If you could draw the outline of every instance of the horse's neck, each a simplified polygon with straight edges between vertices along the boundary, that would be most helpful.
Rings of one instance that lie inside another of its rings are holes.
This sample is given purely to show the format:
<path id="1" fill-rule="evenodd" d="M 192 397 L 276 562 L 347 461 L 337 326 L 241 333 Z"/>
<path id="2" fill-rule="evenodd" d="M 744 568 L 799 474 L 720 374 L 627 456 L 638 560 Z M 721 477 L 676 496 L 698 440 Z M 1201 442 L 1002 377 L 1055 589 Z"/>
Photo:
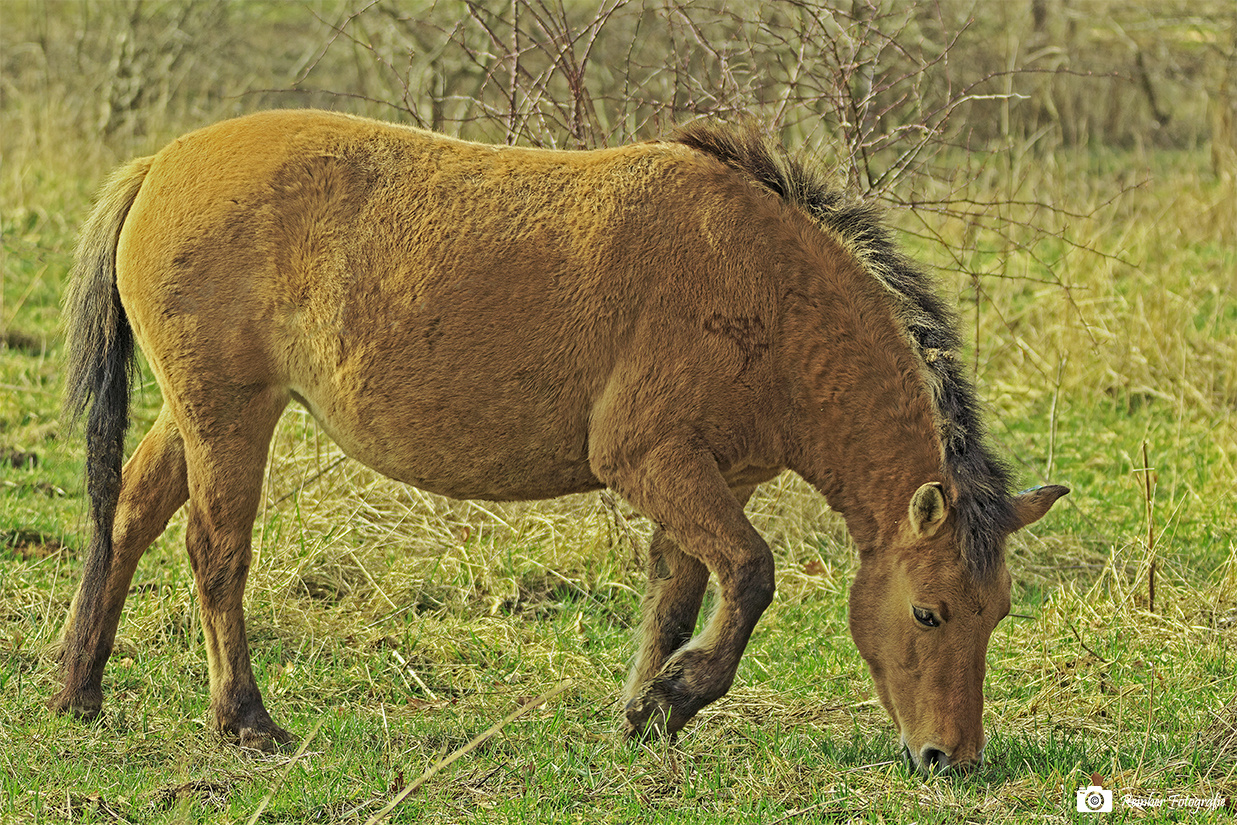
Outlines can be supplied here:
<path id="1" fill-rule="evenodd" d="M 862 550 L 890 543 L 904 518 L 913 492 L 926 481 L 942 481 L 942 449 L 929 391 L 920 371 L 921 367 L 880 291 L 861 281 L 857 292 L 848 291 L 842 283 L 817 278 L 812 286 L 789 300 L 799 305 L 788 307 L 784 368 L 799 371 L 789 382 L 797 388 L 790 440 L 796 447 L 790 466 L 825 496 L 831 508 L 843 514 L 852 537 Z"/>

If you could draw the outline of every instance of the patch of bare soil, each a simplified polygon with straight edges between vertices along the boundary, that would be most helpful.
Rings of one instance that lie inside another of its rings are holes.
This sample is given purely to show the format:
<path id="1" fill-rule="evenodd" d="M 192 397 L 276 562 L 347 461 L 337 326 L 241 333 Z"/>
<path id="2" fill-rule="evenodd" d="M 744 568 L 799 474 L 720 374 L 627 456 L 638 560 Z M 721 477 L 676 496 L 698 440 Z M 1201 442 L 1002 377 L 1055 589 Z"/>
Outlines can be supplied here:
<path id="1" fill-rule="evenodd" d="M 8 349 L 38 355 L 44 351 L 45 345 L 43 339 L 37 336 L 11 329 L 4 332 L 3 339 L 4 344 Z"/>
<path id="2" fill-rule="evenodd" d="M 0 531 L 0 547 L 26 561 L 52 557 L 66 549 L 64 544 L 57 538 L 37 531 L 20 529 Z"/>
<path id="3" fill-rule="evenodd" d="M 10 465 L 15 469 L 32 469 L 37 467 L 39 462 L 38 455 L 32 451 L 25 451 L 14 447 L 0 446 L 0 464 L 6 464 Z"/>

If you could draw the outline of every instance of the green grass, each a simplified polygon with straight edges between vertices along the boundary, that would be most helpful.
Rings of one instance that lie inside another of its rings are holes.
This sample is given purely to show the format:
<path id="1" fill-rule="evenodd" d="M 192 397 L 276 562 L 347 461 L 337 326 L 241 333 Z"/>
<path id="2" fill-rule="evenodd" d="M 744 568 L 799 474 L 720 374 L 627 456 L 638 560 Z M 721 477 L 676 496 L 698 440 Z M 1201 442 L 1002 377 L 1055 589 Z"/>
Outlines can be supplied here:
<path id="1" fill-rule="evenodd" d="M 333 617 L 303 600 L 283 603 L 282 620 L 305 611 L 293 629 L 268 617 L 254 621 L 255 666 L 273 711 L 302 734 L 322 720 L 308 759 L 278 795 L 265 821 L 364 819 L 404 784 L 503 714 L 566 674 L 577 683 L 560 701 L 523 719 L 439 777 L 400 810 L 394 821 L 550 822 L 580 816 L 585 821 L 771 821 L 816 804 L 876 821 L 912 821 L 946 809 L 962 817 L 1018 821 L 1020 816 L 1069 810 L 1062 796 L 1095 770 L 1149 794 L 1231 788 L 1205 752 L 1183 748 L 1208 701 L 1172 685 L 1233 684 L 1213 634 L 1174 620 L 1141 614 L 1116 624 L 1086 619 L 1087 610 L 1110 613 L 1105 597 L 1061 587 L 1048 605 L 1019 603 L 1014 610 L 1036 610 L 1039 620 L 1005 624 L 993 641 L 988 689 L 991 758 L 977 777 L 927 786 L 894 761 L 893 736 L 845 633 L 843 596 L 827 584 L 791 577 L 753 642 L 739 683 L 727 699 L 706 710 L 674 747 L 634 748 L 615 737 L 612 698 L 629 629 L 588 608 L 556 606 L 552 618 L 496 618 L 483 611 L 396 617 L 365 631 L 355 617 Z M 133 821 L 244 821 L 284 763 L 222 746 L 200 727 L 206 708 L 204 660 L 186 596 L 189 584 L 157 560 L 143 568 L 167 573 L 169 581 L 131 596 L 123 641 L 108 673 L 108 705 L 100 721 L 87 726 L 47 714 L 40 705 L 51 685 L 45 660 L 18 650 L 9 659 L 0 718 L 5 736 L 7 818 L 30 821 L 76 818 L 108 822 L 113 810 Z M 1151 633 L 1177 641 L 1158 650 L 1143 647 Z M 1080 648 L 1071 625 L 1104 661 Z M 35 780 L 52 764 L 61 766 L 54 779 Z M 414 663 L 421 685 L 409 682 L 406 663 Z"/>
<path id="2" fill-rule="evenodd" d="M 1075 486 L 1067 506 L 1011 546 L 1016 614 L 993 637 L 988 683 L 989 762 L 971 780 L 925 785 L 897 761 L 896 738 L 847 633 L 845 591 L 853 563 L 835 518 L 799 484 L 779 480 L 748 508 L 780 554 L 780 595 L 760 626 L 731 695 L 705 711 L 675 746 L 641 750 L 619 741 L 615 705 L 641 585 L 633 555 L 649 529 L 629 512 L 588 496 L 560 505 L 493 508 L 446 502 L 382 482 L 349 462 L 334 468 L 335 452 L 299 415 L 290 415 L 277 440 L 249 599 L 250 631 L 259 682 L 280 722 L 303 734 L 321 719 L 323 727 L 264 815 L 264 821 L 364 820 L 401 786 L 513 708 L 566 676 L 576 681 L 569 692 L 439 775 L 395 813 L 394 821 L 764 821 L 856 817 L 861 821 L 912 821 L 939 816 L 1006 821 L 1072 813 L 1072 791 L 1094 770 L 1122 789 L 1158 794 L 1234 795 L 1231 763 L 1191 741 L 1233 693 L 1234 547 L 1230 411 L 1142 394 L 1063 387 L 1057 397 L 1021 384 L 1017 396 L 998 397 L 995 434 L 1018 457 L 1029 485 L 1047 465 L 1046 435 L 1055 419 L 1054 478 Z M 0 746 L 4 769 L 0 821 L 245 821 L 287 761 L 244 754 L 207 734 L 205 660 L 178 520 L 142 562 L 106 679 L 107 703 L 101 720 L 89 726 L 49 715 L 42 704 L 56 687 L 49 647 L 73 590 L 83 535 L 79 445 L 57 429 L 56 293 L 44 268 L 28 264 L 33 249 L 64 266 L 72 238 L 54 229 L 30 235 L 6 259 L 6 306 L 20 305 L 16 327 L 47 340 L 36 350 L 12 346 L 0 361 L 6 394 L 0 426 L 4 446 L 39 455 L 38 465 L 4 469 L 0 527 L 9 545 L 0 561 Z M 1145 506 L 1139 470 L 1144 440 L 1155 458 L 1159 583 L 1156 614 L 1146 612 Z M 1211 321 L 1196 332 L 1224 345 L 1232 318 L 1200 307 Z M 134 439 L 153 415 L 151 390 L 138 413 Z M 1190 814 L 1190 821 L 1222 821 L 1222 814 Z"/>
<path id="3" fill-rule="evenodd" d="M 896 737 L 846 630 L 846 589 L 854 563 L 838 519 L 796 480 L 771 483 L 748 509 L 779 555 L 779 594 L 756 633 L 731 695 L 706 710 L 673 747 L 637 748 L 620 741 L 614 699 L 622 680 L 642 581 L 635 558 L 650 528 L 623 506 L 590 495 L 547 506 L 450 503 L 383 481 L 338 455 L 301 412 L 288 415 L 275 442 L 248 600 L 255 671 L 278 721 L 300 733 L 323 726 L 264 814 L 263 821 L 363 821 L 402 786 L 518 705 L 569 676 L 574 687 L 437 776 L 393 814 L 393 822 L 546 822 L 917 821 L 934 818 L 1011 821 L 1073 816 L 1073 791 L 1094 771 L 1123 792 L 1235 796 L 1231 758 L 1196 742 L 1237 688 L 1232 661 L 1237 595 L 1231 380 L 1184 371 L 1157 385 L 1094 363 L 1094 353 L 1072 348 L 1063 377 L 1016 345 L 1006 323 L 985 315 L 998 342 L 984 368 L 997 439 L 1014 455 L 1028 486 L 1045 476 L 1052 449 L 1053 479 L 1074 485 L 1067 504 L 1010 546 L 1017 612 L 993 636 L 987 685 L 988 763 L 974 778 L 925 785 L 898 761 Z M 0 446 L 38 456 L 38 464 L 3 467 L 0 503 L 0 720 L 0 822 L 245 822 L 288 761 L 241 752 L 208 734 L 205 659 L 179 517 L 142 561 L 105 681 L 105 712 L 89 726 L 49 714 L 42 705 L 56 687 L 50 648 L 76 583 L 84 534 L 79 441 L 59 429 L 58 293 L 72 243 L 70 227 L 37 221 L 6 232 L 5 307 L 16 308 L 7 327 L 40 343 L 3 352 Z M 1200 299 L 1178 309 L 1191 322 L 1163 332 L 1167 344 L 1191 352 L 1231 351 L 1237 320 L 1203 279 L 1232 265 L 1232 251 L 1220 243 L 1171 250 L 1166 243 L 1144 257 L 1141 279 L 1188 267 L 1160 290 L 1192 286 Z M 1157 605 L 1148 612 L 1146 525 L 1141 449 L 1145 441 L 1156 469 Z M 1051 314 L 1014 284 L 1007 308 L 1044 319 Z M 135 417 L 134 440 L 152 420 L 158 392 L 147 386 Z M 1046 334 L 1063 342 L 1082 335 L 1063 311 Z M 1225 821 L 1225 813 L 1189 812 L 1190 822 Z M 1137 370 L 1170 375 L 1150 357 Z"/>

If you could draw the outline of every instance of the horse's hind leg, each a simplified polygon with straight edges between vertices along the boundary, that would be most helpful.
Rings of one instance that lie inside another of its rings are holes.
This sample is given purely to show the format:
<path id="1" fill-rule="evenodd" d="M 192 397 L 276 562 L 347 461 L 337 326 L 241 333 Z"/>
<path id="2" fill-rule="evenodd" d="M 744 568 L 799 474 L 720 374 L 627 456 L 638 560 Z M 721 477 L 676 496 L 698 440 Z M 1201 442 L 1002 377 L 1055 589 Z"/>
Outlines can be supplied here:
<path id="1" fill-rule="evenodd" d="M 100 711 L 102 699 L 101 684 L 104 667 L 111 652 L 119 620 L 131 581 L 140 557 L 165 528 L 168 520 L 188 498 L 183 442 L 166 405 L 124 468 L 112 533 L 113 547 L 110 566 L 101 568 L 88 565 L 71 607 L 63 633 L 62 664 L 63 689 L 48 703 L 54 709 L 92 719 Z"/>
<path id="2" fill-rule="evenodd" d="M 188 430 L 195 417 L 202 423 L 185 434 L 190 499 L 186 543 L 197 587 L 208 659 L 212 725 L 226 736 L 235 737 L 242 746 L 269 750 L 294 738 L 274 723 L 265 708 L 251 668 L 242 603 L 251 556 L 251 534 L 260 498 L 267 451 L 277 420 L 287 402 L 287 396 L 274 390 L 258 390 L 250 395 L 220 399 L 215 407 L 208 402 L 196 407 L 185 425 Z"/>

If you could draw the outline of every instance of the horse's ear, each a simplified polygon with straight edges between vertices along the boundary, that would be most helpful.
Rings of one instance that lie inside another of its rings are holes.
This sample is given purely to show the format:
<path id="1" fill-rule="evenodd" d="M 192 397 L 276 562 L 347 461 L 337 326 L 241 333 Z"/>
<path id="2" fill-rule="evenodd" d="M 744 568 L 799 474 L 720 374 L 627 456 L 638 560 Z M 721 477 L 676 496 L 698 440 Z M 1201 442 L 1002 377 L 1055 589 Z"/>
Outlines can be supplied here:
<path id="1" fill-rule="evenodd" d="M 947 513 L 947 504 L 945 499 L 943 485 L 938 482 L 928 482 L 919 487 L 912 497 L 909 508 L 909 516 L 911 524 L 919 537 L 928 537 L 934 534 L 945 520 Z"/>
<path id="2" fill-rule="evenodd" d="M 1015 517 L 1010 532 L 1021 529 L 1037 521 L 1044 516 L 1057 500 L 1070 492 L 1070 488 L 1060 485 L 1048 485 L 1027 490 L 1013 497 L 1012 502 Z"/>

